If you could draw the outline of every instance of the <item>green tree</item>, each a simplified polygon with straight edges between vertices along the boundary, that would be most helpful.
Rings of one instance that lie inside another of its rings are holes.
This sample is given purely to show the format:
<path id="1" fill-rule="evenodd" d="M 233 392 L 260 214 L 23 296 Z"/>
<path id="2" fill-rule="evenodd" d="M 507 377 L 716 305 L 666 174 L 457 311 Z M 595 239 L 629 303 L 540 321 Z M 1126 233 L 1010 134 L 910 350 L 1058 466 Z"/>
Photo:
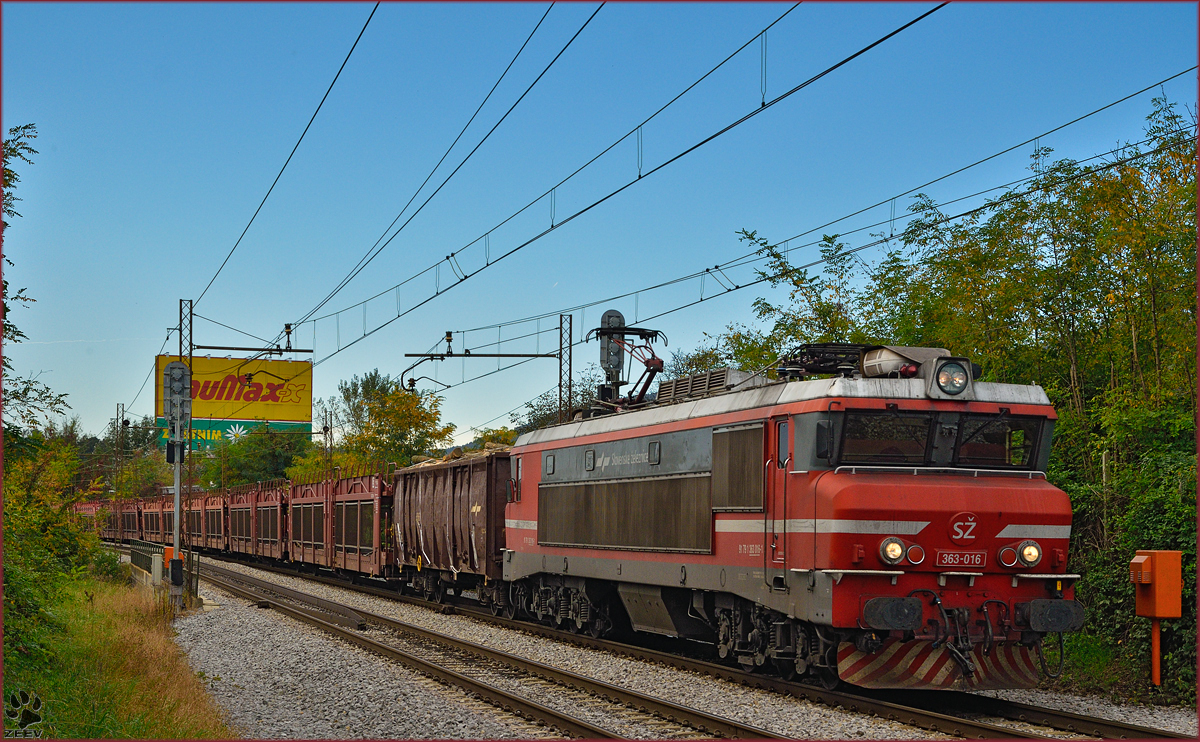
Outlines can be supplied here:
<path id="1" fill-rule="evenodd" d="M 316 446 L 310 449 L 287 469 L 288 476 L 297 479 L 323 475 L 328 466 L 346 468 L 391 463 L 407 467 L 413 457 L 450 444 L 455 426 L 441 421 L 441 398 L 432 393 L 415 392 L 405 389 L 399 380 L 380 373 L 377 369 L 339 384 L 339 394 L 328 399 L 322 406 L 332 413 L 337 442 L 327 461 L 325 452 Z"/>
<path id="2" fill-rule="evenodd" d="M 823 239 L 824 268 L 818 277 L 791 268 L 783 255 L 755 232 L 742 233 L 769 261 L 761 275 L 788 291 L 786 302 L 755 301 L 755 311 L 767 329 L 731 328 L 712 340 L 714 347 L 784 348 L 797 342 L 842 341 L 944 347 L 983 364 L 985 380 L 1043 386 L 1059 414 L 1048 477 L 1071 496 L 1074 511 L 1072 569 L 1083 574 L 1076 591 L 1091 617 L 1077 643 L 1091 642 L 1135 669 L 1148 654 L 1147 621 L 1135 617 L 1126 566 L 1137 548 L 1179 549 L 1184 555 L 1184 574 L 1196 573 L 1196 175 L 1195 116 L 1183 117 L 1167 99 L 1156 98 L 1148 118 L 1142 144 L 1126 145 L 1105 161 L 1084 165 L 1067 159 L 1051 161 L 1049 148 L 1034 152 L 1031 180 L 963 218 L 953 218 L 923 193 L 909 207 L 915 218 L 881 260 L 872 265 L 860 263 L 834 235 Z M 1164 637 L 1166 690 L 1178 697 L 1195 699 L 1195 582 L 1186 580 L 1183 616 Z M 1091 682 L 1111 682 L 1118 672 Z"/>
<path id="3" fill-rule="evenodd" d="M 559 390 L 557 386 L 525 403 L 522 410 L 510 414 L 510 421 L 517 432 L 522 433 L 559 423 Z M 586 409 L 592 405 L 596 398 L 597 387 L 604 382 L 604 375 L 597 364 L 588 364 L 583 372 L 573 379 L 568 407 L 572 410 Z"/>
<path id="4" fill-rule="evenodd" d="M 275 430 L 263 423 L 235 441 L 223 441 L 219 446 L 206 452 L 193 454 L 198 462 L 196 481 L 204 488 L 217 488 L 287 478 L 287 471 L 297 459 L 302 459 L 317 448 L 308 435 Z"/>
<path id="5" fill-rule="evenodd" d="M 4 393 L 3 426 L 10 438 L 22 435 L 19 426 L 31 427 L 62 414 L 69 408 L 65 394 L 56 393 L 33 375 L 17 376 L 13 369 L 9 353 L 5 353 L 2 360 Z M 0 233 L 6 232 L 12 218 L 20 216 L 14 206 L 19 199 L 14 193 L 20 178 L 14 167 L 18 160 L 33 165 L 31 156 L 39 153 L 30 144 L 37 136 L 37 126 L 31 123 L 10 128 L 3 145 L 3 218 L 0 222 Z M 7 345 L 19 343 L 28 337 L 12 322 L 10 311 L 14 305 L 28 305 L 36 301 L 22 288 L 12 294 L 6 277 L 0 284 L 0 320 L 3 326 L 3 342 Z M 13 266 L 6 254 L 5 265 Z"/>

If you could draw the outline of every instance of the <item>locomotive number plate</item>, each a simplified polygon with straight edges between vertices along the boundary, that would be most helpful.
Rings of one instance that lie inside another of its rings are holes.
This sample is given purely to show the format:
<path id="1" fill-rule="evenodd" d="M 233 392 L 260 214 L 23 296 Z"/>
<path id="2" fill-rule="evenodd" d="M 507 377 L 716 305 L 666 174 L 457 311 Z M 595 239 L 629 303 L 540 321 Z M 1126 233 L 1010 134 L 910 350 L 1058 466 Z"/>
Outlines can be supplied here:
<path id="1" fill-rule="evenodd" d="M 935 566 L 940 567 L 983 567 L 986 563 L 986 551 L 950 551 L 938 550 L 936 558 Z"/>

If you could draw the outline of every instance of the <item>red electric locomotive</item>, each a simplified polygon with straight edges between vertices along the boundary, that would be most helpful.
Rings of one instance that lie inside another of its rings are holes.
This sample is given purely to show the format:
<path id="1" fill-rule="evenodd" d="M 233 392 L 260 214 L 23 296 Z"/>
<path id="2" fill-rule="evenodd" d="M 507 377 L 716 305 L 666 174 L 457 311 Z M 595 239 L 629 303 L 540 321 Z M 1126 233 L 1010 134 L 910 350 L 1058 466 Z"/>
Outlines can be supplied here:
<path id="1" fill-rule="evenodd" d="M 827 344 L 803 346 L 777 366 L 778 381 L 726 369 L 663 382 L 653 402 L 646 395 L 662 364 L 649 345 L 660 333 L 625 326 L 618 312 L 608 312 L 596 332 L 607 377 L 594 408 L 565 423 L 523 434 L 510 451 L 496 449 L 397 470 L 381 467 L 306 481 L 249 484 L 194 497 L 186 523 L 197 546 L 406 585 L 436 601 L 451 591 L 511 616 L 519 614 L 598 636 L 619 628 L 710 642 L 720 656 L 750 669 L 771 666 L 786 678 L 809 674 L 831 687 L 841 681 L 872 688 L 988 689 L 1034 686 L 1045 637 L 1080 629 L 1085 611 L 1072 597 L 1076 575 L 1066 572 L 1072 509 L 1067 496 L 1044 478 L 1055 415 L 1041 387 L 979 381 L 979 367 L 942 349 Z M 84 515 L 110 513 L 105 538 L 137 538 L 139 508 L 145 539 L 170 542 L 171 500 L 163 497 L 134 502 L 80 505 Z M 618 396 L 626 351 L 643 362 L 647 371 L 626 397 Z"/>
<path id="2" fill-rule="evenodd" d="M 837 345 L 806 346 L 779 366 L 780 381 L 720 378 L 721 393 L 689 398 L 691 389 L 712 389 L 714 373 L 663 384 L 655 405 L 616 397 L 623 349 L 639 351 L 651 375 L 662 362 L 623 337 L 651 332 L 621 327 L 600 331 L 610 388 L 600 390 L 601 405 L 618 411 L 526 433 L 513 448 L 512 501 L 506 506 L 503 572 L 516 606 L 529 614 L 599 634 L 627 619 L 635 630 L 712 642 L 720 655 L 750 668 L 772 664 L 785 678 L 809 673 L 831 686 L 839 681 L 876 688 L 1005 688 L 1034 686 L 1044 637 L 1081 628 L 1085 612 L 1073 598 L 1074 575 L 1066 572 L 1072 509 L 1067 496 L 1044 479 L 1055 415 L 1041 387 L 978 381 L 979 367 L 942 349 Z"/>

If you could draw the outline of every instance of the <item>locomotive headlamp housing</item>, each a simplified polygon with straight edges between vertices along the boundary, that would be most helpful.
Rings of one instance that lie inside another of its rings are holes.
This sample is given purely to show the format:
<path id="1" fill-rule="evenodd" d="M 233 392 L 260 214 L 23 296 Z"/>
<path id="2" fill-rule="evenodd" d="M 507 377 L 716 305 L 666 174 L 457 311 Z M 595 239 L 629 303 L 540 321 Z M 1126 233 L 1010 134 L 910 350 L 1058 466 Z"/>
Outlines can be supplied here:
<path id="1" fill-rule="evenodd" d="M 925 551 L 920 545 L 914 544 L 909 546 L 906 553 L 909 563 L 913 565 L 919 565 L 925 560 Z"/>
<path id="2" fill-rule="evenodd" d="M 958 395 L 966 389 L 969 377 L 967 372 L 963 365 L 957 362 L 949 362 L 944 364 L 938 369 L 936 381 L 940 391 L 950 395 Z"/>
<path id="3" fill-rule="evenodd" d="M 899 539 L 895 537 L 888 537 L 881 542 L 880 549 L 880 556 L 882 560 L 888 564 L 897 564 L 903 557 L 905 552 L 904 543 Z"/>
<path id="4" fill-rule="evenodd" d="M 1001 564 L 1005 567 L 1013 567 L 1017 565 L 1018 559 L 1017 550 L 1010 546 L 1001 549 L 998 556 Z"/>
<path id="5" fill-rule="evenodd" d="M 1042 553 L 1040 545 L 1033 541 L 1023 541 L 1017 548 L 1018 559 L 1023 566 L 1028 567 L 1034 566 L 1041 561 Z"/>

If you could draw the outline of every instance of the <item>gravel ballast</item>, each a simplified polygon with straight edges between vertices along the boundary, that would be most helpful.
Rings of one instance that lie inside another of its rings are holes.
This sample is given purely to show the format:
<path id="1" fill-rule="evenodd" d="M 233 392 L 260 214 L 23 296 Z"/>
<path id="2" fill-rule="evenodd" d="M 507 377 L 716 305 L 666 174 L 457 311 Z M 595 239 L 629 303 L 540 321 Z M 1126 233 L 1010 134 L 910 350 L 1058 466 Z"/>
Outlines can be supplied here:
<path id="1" fill-rule="evenodd" d="M 206 601 L 215 601 L 219 608 L 181 617 L 175 623 L 178 644 L 187 652 L 192 669 L 202 675 L 211 694 L 228 716 L 229 724 L 247 739 L 474 739 L 529 738 L 532 730 L 520 720 L 511 717 L 456 690 L 441 685 L 402 666 L 338 640 L 325 633 L 268 610 L 258 608 L 204 584 L 200 592 Z"/>
<path id="2" fill-rule="evenodd" d="M 281 574 L 259 570 L 239 564 L 221 562 L 222 567 L 349 606 L 404 621 L 667 700 L 760 727 L 790 737 L 810 739 L 947 739 L 951 737 L 906 725 L 751 688 L 696 673 L 580 647 L 488 624 L 466 616 L 441 614 L 419 606 L 402 603 Z"/>
<path id="3" fill-rule="evenodd" d="M 429 609 L 235 563 L 221 562 L 220 566 L 345 605 L 400 620 L 568 670 L 683 705 L 691 706 L 791 737 L 809 739 L 940 739 L 949 737 L 918 728 L 748 687 L 704 675 L 562 643 L 555 640 L 504 628 L 463 615 L 444 615 Z M 1103 699 L 1054 692 L 1013 690 L 988 692 L 1015 701 L 1192 735 L 1197 733 L 1197 715 L 1186 709 L 1115 704 Z M 396 667 L 387 661 L 340 643 L 335 646 L 357 652 L 374 662 Z M 317 630 L 292 624 L 310 632 Z M 387 736 L 408 736 L 398 732 Z"/>
<path id="4" fill-rule="evenodd" d="M 1044 708 L 1118 721 L 1197 737 L 1199 732 L 1197 714 L 1192 710 L 1174 707 L 1150 706 L 1135 704 L 1117 704 L 1103 698 L 1032 689 L 1012 689 L 1010 690 L 982 691 L 981 694 Z"/>

